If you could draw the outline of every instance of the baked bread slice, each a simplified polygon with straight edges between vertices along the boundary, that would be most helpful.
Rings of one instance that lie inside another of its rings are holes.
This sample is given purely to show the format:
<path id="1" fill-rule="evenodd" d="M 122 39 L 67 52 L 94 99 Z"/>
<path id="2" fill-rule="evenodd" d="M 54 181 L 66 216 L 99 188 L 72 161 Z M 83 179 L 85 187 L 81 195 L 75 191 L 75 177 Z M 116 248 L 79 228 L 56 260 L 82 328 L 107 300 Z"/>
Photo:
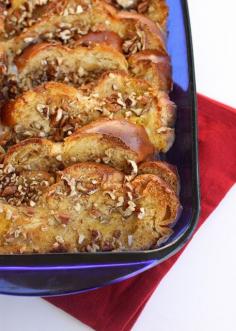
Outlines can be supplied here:
<path id="1" fill-rule="evenodd" d="M 145 131 L 142 127 L 130 123 L 124 120 L 116 120 L 108 121 L 104 120 L 102 121 L 94 122 L 90 125 L 84 127 L 72 135 L 65 139 L 64 143 L 54 143 L 46 139 L 35 138 L 27 139 L 22 142 L 11 147 L 6 154 L 3 161 L 4 166 L 11 165 L 19 172 L 25 170 L 55 171 L 79 162 L 93 161 L 94 162 L 103 162 L 129 174 L 133 164 L 136 169 L 136 164 L 152 157 L 154 153 L 154 148 L 151 144 Z"/>
<path id="2" fill-rule="evenodd" d="M 24 52 L 24 53 L 15 60 L 16 68 L 16 75 L 9 77 L 10 81 L 14 80 L 16 82 L 13 86 L 6 83 L 4 88 L 8 88 L 8 94 L 11 97 L 38 85 L 43 82 L 52 80 L 70 83 L 77 86 L 93 81 L 99 77 L 105 71 L 119 70 L 128 71 L 128 65 L 124 56 L 113 48 L 106 45 L 98 45 L 87 47 L 78 46 L 73 49 L 71 49 L 65 46 L 46 43 L 41 43 L 28 47 Z"/>
<path id="3" fill-rule="evenodd" d="M 73 47 L 79 45 L 87 47 L 91 45 L 102 44 L 106 44 L 113 47 L 113 48 L 122 53 L 123 53 L 122 44 L 123 46 L 123 41 L 121 37 L 116 33 L 111 31 L 96 31 L 94 32 L 90 32 L 85 35 L 81 36 L 77 41 L 73 43 Z"/>
<path id="4" fill-rule="evenodd" d="M 174 139 L 175 106 L 169 99 L 168 95 L 164 92 L 157 94 L 153 87 L 145 81 L 133 78 L 127 74 L 119 72 L 105 73 L 96 83 L 96 85 L 85 87 L 78 89 L 65 84 L 54 82 L 46 83 L 34 89 L 24 93 L 14 100 L 9 102 L 3 107 L 1 115 L 3 124 L 12 128 L 12 132 L 13 138 L 16 134 L 16 139 L 20 140 L 32 137 L 47 137 L 53 140 L 60 141 L 65 137 L 76 129 L 101 118 L 118 119 L 125 119 L 130 122 L 144 127 L 153 145 L 160 151 L 167 151 L 170 147 Z M 4 135 L 3 143 L 7 140 Z"/>
<path id="5" fill-rule="evenodd" d="M 162 161 L 148 161 L 139 165 L 138 172 L 138 174 L 151 174 L 156 175 L 166 182 L 167 186 L 168 185 L 178 196 L 180 192 L 180 181 L 177 169 L 176 167 L 166 162 Z"/>
<path id="6" fill-rule="evenodd" d="M 49 80 L 56 79 L 68 82 L 72 81 L 75 85 L 80 85 L 90 81 L 98 77 L 102 72 L 112 70 L 122 70 L 127 71 L 127 63 L 124 57 L 118 52 L 111 47 L 104 45 L 100 45 L 92 46 L 87 48 L 78 46 L 72 49 L 65 47 L 67 46 L 56 45 L 48 43 L 40 43 L 32 46 L 26 49 L 24 53 L 15 60 L 15 62 L 19 75 L 19 84 L 24 85 L 26 79 L 36 79 L 36 82 L 31 82 L 30 86 L 37 84 L 37 76 L 40 82 L 41 78 L 46 80 L 49 75 Z M 69 76 L 74 74 L 75 78 Z M 43 78 L 46 73 L 47 77 Z M 42 72 L 39 72 L 41 68 Z"/>
<path id="7" fill-rule="evenodd" d="M 40 198 L 35 207 L 14 207 L 4 202 L 0 203 L 0 254 L 29 253 L 70 252 L 87 251 L 91 252 L 106 251 L 140 250 L 153 248 L 162 241 L 170 236 L 172 232 L 171 227 L 175 222 L 179 212 L 180 207 L 178 199 L 175 194 L 161 179 L 154 175 L 141 175 L 127 183 L 122 173 L 108 166 L 91 163 L 81 163 L 68 168 L 62 172 L 56 184 L 52 185 Z"/>

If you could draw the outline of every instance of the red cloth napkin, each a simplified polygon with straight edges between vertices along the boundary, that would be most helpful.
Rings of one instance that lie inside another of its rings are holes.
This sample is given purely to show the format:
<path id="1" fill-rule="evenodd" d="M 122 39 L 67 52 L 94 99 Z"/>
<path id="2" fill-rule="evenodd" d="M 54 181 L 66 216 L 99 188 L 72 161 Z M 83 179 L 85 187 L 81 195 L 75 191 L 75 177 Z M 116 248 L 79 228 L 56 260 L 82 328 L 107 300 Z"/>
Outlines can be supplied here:
<path id="1" fill-rule="evenodd" d="M 66 296 L 62 297 L 48 298 L 47 300 L 98 331 L 126 331 L 130 330 L 150 297 L 163 277 L 173 265 L 183 251 L 182 249 L 179 253 L 156 267 L 128 280 L 83 294 Z M 201 195 L 202 196 L 201 205 L 202 210 L 199 225 L 200 226 L 207 217 L 216 207 L 230 188 L 236 181 L 236 110 L 199 95 L 198 99 L 199 115 L 199 141 L 200 163 Z"/>

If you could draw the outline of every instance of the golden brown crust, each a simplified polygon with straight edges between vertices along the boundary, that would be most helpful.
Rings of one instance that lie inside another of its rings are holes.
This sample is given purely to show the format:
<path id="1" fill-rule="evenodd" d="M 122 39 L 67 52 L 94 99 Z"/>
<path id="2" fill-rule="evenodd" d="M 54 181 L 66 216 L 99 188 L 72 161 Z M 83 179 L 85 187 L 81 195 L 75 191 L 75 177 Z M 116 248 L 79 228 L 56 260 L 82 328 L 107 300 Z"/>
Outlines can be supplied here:
<path id="1" fill-rule="evenodd" d="M 131 72 L 135 75 L 135 77 L 141 78 L 146 80 L 155 86 L 160 91 L 164 91 L 168 93 L 172 88 L 172 70 L 169 56 L 161 54 L 159 51 L 150 51 L 142 51 L 129 57 L 129 68 Z"/>
<path id="2" fill-rule="evenodd" d="M 68 108 L 68 102 L 74 103 L 78 102 L 78 99 L 80 95 L 77 89 L 69 85 L 58 82 L 48 82 L 38 86 L 31 90 L 24 93 L 18 97 L 6 103 L 3 107 L 1 111 L 1 120 L 4 125 L 12 127 L 22 122 L 21 119 L 25 117 L 23 116 L 28 113 L 28 120 L 30 114 L 34 113 L 35 108 L 39 105 L 44 105 L 53 104 L 53 107 L 62 107 L 64 103 L 68 100 L 66 104 L 69 112 L 71 108 Z M 37 113 L 36 111 L 33 117 L 32 116 L 32 121 L 37 120 L 39 121 L 41 117 L 36 117 Z M 29 120 L 25 127 L 29 126 L 32 122 Z"/>
<path id="3" fill-rule="evenodd" d="M 30 44 L 38 43 L 43 40 L 48 41 L 54 41 L 67 44 L 74 48 L 82 42 L 84 46 L 90 40 L 90 45 L 97 43 L 108 44 L 126 55 L 134 54 L 140 50 L 149 49 L 154 50 L 158 49 L 161 54 L 166 55 L 165 42 L 165 36 L 161 28 L 149 19 L 136 13 L 117 11 L 113 8 L 102 1 L 96 0 L 88 1 L 78 0 L 57 1 L 45 2 L 34 0 L 36 1 L 26 6 L 26 11 L 32 7 L 36 6 L 38 14 L 37 20 L 30 23 L 29 27 L 25 26 L 20 34 L 15 37 L 0 43 L 1 56 L 4 60 L 0 66 L 0 71 L 9 72 L 2 83 L 0 80 L 0 85 L 5 87 L 3 94 L 5 99 L 12 98 L 21 91 L 17 83 L 18 78 L 15 73 L 16 69 L 12 64 L 15 54 L 19 54 Z M 37 47 L 26 51 L 23 57 L 15 60 L 20 65 L 27 60 L 27 55 L 34 56 L 33 52 Z M 156 81 L 162 80 L 157 70 L 153 67 L 152 76 L 157 75 Z M 19 4 L 10 9 L 10 16 L 18 6 L 19 8 Z M 47 10 L 42 10 L 38 7 L 42 6 L 47 8 Z M 120 60 L 113 53 L 114 59 Z M 21 22 L 21 18 L 13 21 Z M 80 82 L 85 80 L 78 79 Z M 73 31 L 73 35 L 69 34 Z M 79 40 L 82 35 L 81 41 Z"/>
<path id="4" fill-rule="evenodd" d="M 154 35 L 159 39 L 159 47 L 155 47 L 164 53 L 166 53 L 165 38 L 165 34 L 160 27 L 150 20 L 142 15 L 141 15 L 131 12 L 122 11 L 117 13 L 117 17 L 123 19 L 133 20 L 135 24 L 135 22 L 139 22 L 139 23 L 143 28 L 146 32 L 144 35 L 145 40 L 144 41 L 143 45 L 144 45 L 143 49 L 156 49 L 152 47 L 154 45 L 150 42 L 154 40 L 150 38 L 149 39 L 149 35 L 148 31 L 152 33 Z"/>
<path id="5" fill-rule="evenodd" d="M 77 45 L 87 46 L 87 47 L 94 44 L 107 44 L 111 46 L 118 51 L 122 53 L 122 44 L 123 42 L 121 38 L 117 33 L 110 31 L 97 31 L 95 32 L 91 32 L 79 38 L 75 43 Z"/>
<path id="6" fill-rule="evenodd" d="M 39 253 L 63 251 L 65 252 L 121 250 L 135 250 L 148 249 L 155 246 L 161 238 L 170 236 L 171 232 L 170 225 L 175 222 L 179 209 L 179 202 L 173 191 L 169 189 L 163 181 L 156 176 L 150 175 L 139 175 L 126 186 L 125 179 L 123 174 L 109 167 L 92 163 L 83 163 L 72 166 L 63 171 L 56 184 L 50 186 L 33 208 L 25 207 L 16 208 L 1 202 L 0 223 L 0 250 L 1 254 L 16 253 Z"/>
<path id="7" fill-rule="evenodd" d="M 171 165 L 166 162 L 160 161 L 150 161 L 140 164 L 138 172 L 140 174 L 151 174 L 159 176 L 162 180 L 164 180 L 171 189 L 178 195 L 179 195 L 180 189 L 180 181 L 178 173 L 177 168 Z"/>
<path id="8" fill-rule="evenodd" d="M 154 152 L 154 147 L 150 142 L 146 132 L 143 127 L 136 125 L 132 124 L 125 120 L 99 120 L 92 123 L 76 131 L 76 136 L 84 133 L 91 134 L 89 133 L 101 134 L 110 137 L 114 137 L 121 141 L 129 148 L 136 153 L 138 157 L 135 161 L 139 163 L 142 160 L 147 159 L 153 156 Z M 71 140 L 71 135 L 67 140 L 67 141 Z"/>

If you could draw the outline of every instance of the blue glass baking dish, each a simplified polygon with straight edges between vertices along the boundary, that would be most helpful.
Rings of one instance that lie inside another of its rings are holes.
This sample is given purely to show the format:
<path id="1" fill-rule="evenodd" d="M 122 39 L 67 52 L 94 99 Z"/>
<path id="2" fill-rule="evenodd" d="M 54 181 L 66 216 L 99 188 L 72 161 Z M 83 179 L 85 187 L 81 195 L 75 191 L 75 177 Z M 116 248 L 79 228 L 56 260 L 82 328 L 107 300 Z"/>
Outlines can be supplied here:
<path id="1" fill-rule="evenodd" d="M 192 48 L 189 18 L 186 0 L 167 0 L 170 9 L 168 47 L 172 59 L 174 87 L 172 97 L 178 107 L 178 115 L 176 127 L 176 140 L 172 149 L 165 157 L 169 162 L 178 166 L 181 180 L 181 202 L 183 206 L 183 211 L 180 219 L 174 228 L 174 235 L 160 248 L 148 251 L 119 253 L 115 252 L 91 253 L 65 254 L 23 255 L 0 256 L 0 293 L 4 294 L 25 295 L 37 295 L 41 296 L 66 294 L 85 291 L 106 285 L 132 276 L 150 268 L 162 262 L 180 250 L 189 239 L 196 225 L 199 213 L 199 190 L 198 167 L 197 138 L 196 97 Z"/>

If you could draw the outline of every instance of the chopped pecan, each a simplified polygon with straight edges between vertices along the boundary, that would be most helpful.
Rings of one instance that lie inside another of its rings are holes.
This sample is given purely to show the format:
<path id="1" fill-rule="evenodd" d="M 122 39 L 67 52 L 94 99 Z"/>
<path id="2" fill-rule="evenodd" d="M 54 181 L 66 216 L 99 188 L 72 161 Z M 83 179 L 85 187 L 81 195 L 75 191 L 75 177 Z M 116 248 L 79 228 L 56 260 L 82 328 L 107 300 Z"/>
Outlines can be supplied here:
<path id="1" fill-rule="evenodd" d="M 117 239 L 119 239 L 121 235 L 121 231 L 119 230 L 115 230 L 113 233 L 113 237 Z"/>
<path id="2" fill-rule="evenodd" d="M 1 196 L 5 197 L 11 195 L 13 195 L 17 190 L 17 186 L 13 185 L 9 186 L 6 186 L 1 194 Z"/>
<path id="3" fill-rule="evenodd" d="M 112 251 L 114 248 L 113 244 L 107 240 L 103 243 L 102 247 L 102 251 Z"/>
<path id="4" fill-rule="evenodd" d="M 151 0 L 144 0 L 140 1 L 137 7 L 138 14 L 139 13 L 141 13 L 142 14 L 146 12 L 148 8 L 149 4 L 149 1 Z"/>
<path id="5" fill-rule="evenodd" d="M 95 230 L 92 230 L 91 232 L 91 236 L 92 240 L 96 241 L 97 240 L 100 238 L 100 235 L 99 231 Z"/>
<path id="6" fill-rule="evenodd" d="M 61 213 L 57 215 L 56 218 L 57 220 L 63 224 L 67 225 L 70 220 L 70 215 L 66 213 Z"/>

